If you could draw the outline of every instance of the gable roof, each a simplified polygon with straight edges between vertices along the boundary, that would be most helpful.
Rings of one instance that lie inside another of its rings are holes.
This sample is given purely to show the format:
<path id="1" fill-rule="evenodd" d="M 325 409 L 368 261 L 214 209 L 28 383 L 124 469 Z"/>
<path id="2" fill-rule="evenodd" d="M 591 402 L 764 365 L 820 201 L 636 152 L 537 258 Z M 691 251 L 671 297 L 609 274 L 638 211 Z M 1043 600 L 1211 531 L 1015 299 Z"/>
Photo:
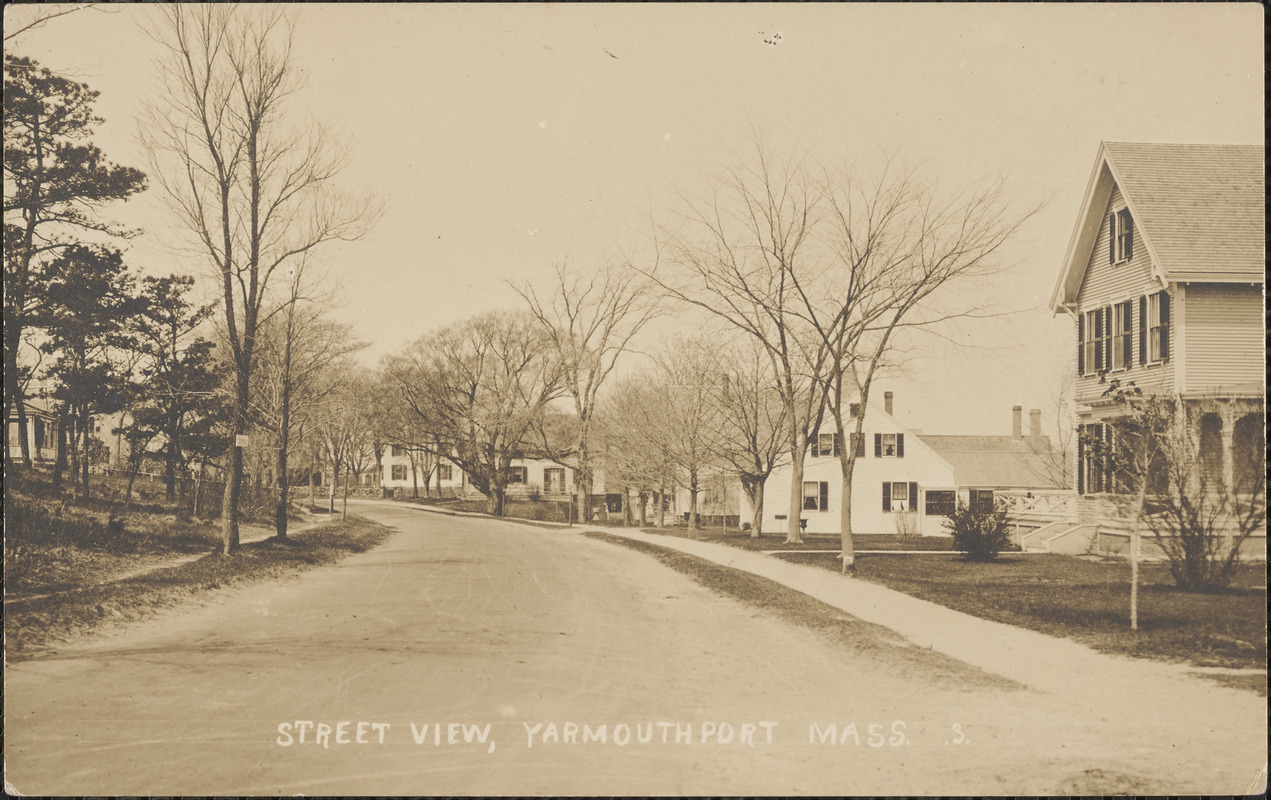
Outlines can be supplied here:
<path id="1" fill-rule="evenodd" d="M 1065 469 L 1063 455 L 1054 453 L 1048 436 L 1035 439 L 1026 436 L 1018 438 L 1007 435 L 924 435 L 917 437 L 953 466 L 955 481 L 959 487 L 1046 489 L 1063 488 L 1055 473 Z"/>
<path id="2" fill-rule="evenodd" d="M 1136 223 L 1136 228 L 1151 257 L 1153 274 L 1164 283 L 1187 281 L 1262 283 L 1264 272 L 1265 202 L 1264 146 L 1102 142 L 1051 301 L 1054 313 L 1076 300 L 1114 186 L 1118 185 Z"/>

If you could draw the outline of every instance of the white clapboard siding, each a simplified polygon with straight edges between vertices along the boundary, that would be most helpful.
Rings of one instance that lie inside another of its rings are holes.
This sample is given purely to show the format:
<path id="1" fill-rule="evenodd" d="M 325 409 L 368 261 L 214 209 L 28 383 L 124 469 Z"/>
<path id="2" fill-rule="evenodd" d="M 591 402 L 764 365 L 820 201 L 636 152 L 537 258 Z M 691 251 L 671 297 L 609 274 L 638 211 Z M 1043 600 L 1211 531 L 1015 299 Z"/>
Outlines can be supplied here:
<path id="1" fill-rule="evenodd" d="M 1264 376 L 1265 362 L 1262 285 L 1204 284 L 1188 284 L 1186 291 L 1186 390 L 1191 391 L 1219 391 L 1223 387 L 1260 382 Z"/>
<path id="2" fill-rule="evenodd" d="M 894 534 L 898 532 L 896 512 L 884 512 L 882 506 L 882 481 L 918 483 L 919 496 L 916 502 L 911 499 L 910 508 L 917 508 L 918 533 L 929 535 L 944 534 L 943 517 L 927 517 L 923 511 L 922 499 L 927 488 L 950 490 L 955 488 L 953 468 L 921 441 L 920 437 L 901 426 L 881 408 L 869 405 L 864 425 L 865 455 L 857 459 L 853 475 L 852 498 L 852 524 L 854 534 Z M 840 534 L 842 483 L 841 465 L 838 456 L 809 456 L 804 461 L 804 482 L 827 482 L 828 510 L 801 510 L 801 516 L 808 520 L 807 533 Z M 787 465 L 775 471 L 765 484 L 763 530 L 770 534 L 786 531 L 787 521 L 776 517 L 789 514 L 792 468 Z M 904 435 L 904 457 L 875 457 L 874 442 L 875 433 L 899 433 Z M 820 429 L 826 433 L 833 433 L 834 425 L 830 421 Z"/>
<path id="3" fill-rule="evenodd" d="M 1175 358 L 1161 363 L 1139 366 L 1140 312 L 1139 297 L 1162 290 L 1160 282 L 1152 276 L 1150 257 L 1141 235 L 1141 225 L 1135 220 L 1133 233 L 1132 256 L 1128 262 L 1112 265 L 1109 255 L 1109 216 L 1112 210 L 1124 207 L 1121 191 L 1118 186 L 1113 191 L 1104 215 L 1078 295 L 1078 309 L 1081 313 L 1130 300 L 1133 318 L 1132 331 L 1132 358 L 1130 368 L 1113 373 L 1152 393 L 1166 393 L 1173 390 Z M 1077 377 L 1076 396 L 1078 403 L 1100 397 L 1107 387 L 1100 382 L 1091 365 L 1086 365 L 1089 374 Z M 1170 352 L 1174 353 L 1175 327 L 1172 323 L 1169 330 Z M 1077 346 L 1077 332 L 1073 328 L 1073 348 Z"/>

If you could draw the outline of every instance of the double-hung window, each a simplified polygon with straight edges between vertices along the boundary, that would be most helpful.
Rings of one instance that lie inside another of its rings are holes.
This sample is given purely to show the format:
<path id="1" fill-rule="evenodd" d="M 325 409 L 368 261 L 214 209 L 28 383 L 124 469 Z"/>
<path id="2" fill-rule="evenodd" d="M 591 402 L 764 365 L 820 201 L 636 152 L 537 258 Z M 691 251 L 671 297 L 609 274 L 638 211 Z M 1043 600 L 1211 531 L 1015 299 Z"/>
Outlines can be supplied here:
<path id="1" fill-rule="evenodd" d="M 1128 208 L 1123 208 L 1112 213 L 1109 220 L 1110 244 L 1110 259 L 1114 265 L 1127 261 L 1133 257 L 1133 220 Z"/>
<path id="2" fill-rule="evenodd" d="M 448 464 L 440 464 L 438 467 L 438 474 L 439 480 L 444 481 L 452 480 L 452 465 Z"/>
<path id="3" fill-rule="evenodd" d="M 803 510 L 818 511 L 828 511 L 828 481 L 804 481 L 803 486 Z"/>
<path id="4" fill-rule="evenodd" d="M 509 468 L 508 475 L 508 484 L 522 484 L 527 483 L 527 468 L 524 466 L 514 466 Z"/>
<path id="5" fill-rule="evenodd" d="M 1113 313 L 1112 326 L 1111 368 L 1116 370 L 1128 368 L 1132 363 L 1132 304 L 1129 300 L 1112 306 Z"/>
<path id="6" fill-rule="evenodd" d="M 403 481 L 407 479 L 406 465 L 399 464 L 391 465 L 391 479 L 394 481 Z"/>
<path id="7" fill-rule="evenodd" d="M 1082 354 L 1083 374 L 1096 373 L 1106 368 L 1105 355 L 1107 350 L 1106 343 L 1108 335 L 1107 331 L 1110 326 L 1105 323 L 1105 309 L 1098 308 L 1085 313 L 1084 317 L 1083 346 L 1084 350 Z"/>
<path id="8" fill-rule="evenodd" d="M 1147 297 L 1148 355 L 1150 362 L 1164 361 L 1168 358 L 1170 313 L 1170 295 L 1162 290 Z"/>

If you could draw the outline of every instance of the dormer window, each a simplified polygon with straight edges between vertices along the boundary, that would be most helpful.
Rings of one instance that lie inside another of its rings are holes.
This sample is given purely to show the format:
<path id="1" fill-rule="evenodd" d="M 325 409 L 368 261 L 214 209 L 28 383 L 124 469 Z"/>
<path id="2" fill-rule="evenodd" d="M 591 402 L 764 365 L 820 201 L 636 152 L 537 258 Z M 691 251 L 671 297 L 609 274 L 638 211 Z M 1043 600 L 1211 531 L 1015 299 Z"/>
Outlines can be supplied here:
<path id="1" fill-rule="evenodd" d="M 1122 208 L 1110 214 L 1109 221 L 1110 245 L 1110 258 L 1113 265 L 1125 262 L 1132 258 L 1133 234 L 1133 221 L 1129 208 Z"/>

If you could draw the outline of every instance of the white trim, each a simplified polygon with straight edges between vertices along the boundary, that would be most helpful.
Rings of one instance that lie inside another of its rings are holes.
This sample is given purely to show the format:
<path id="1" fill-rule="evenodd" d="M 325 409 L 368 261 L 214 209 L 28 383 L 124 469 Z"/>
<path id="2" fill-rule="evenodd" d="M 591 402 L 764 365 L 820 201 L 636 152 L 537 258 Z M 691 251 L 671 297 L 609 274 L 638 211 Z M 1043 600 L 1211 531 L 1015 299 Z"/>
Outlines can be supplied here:
<path id="1" fill-rule="evenodd" d="M 1185 306 L 1186 290 L 1185 285 L 1180 283 L 1175 286 L 1175 290 L 1172 294 L 1170 310 L 1170 325 L 1174 335 L 1173 349 L 1171 354 L 1175 363 L 1174 385 L 1176 394 L 1187 389 L 1186 377 Z"/>

